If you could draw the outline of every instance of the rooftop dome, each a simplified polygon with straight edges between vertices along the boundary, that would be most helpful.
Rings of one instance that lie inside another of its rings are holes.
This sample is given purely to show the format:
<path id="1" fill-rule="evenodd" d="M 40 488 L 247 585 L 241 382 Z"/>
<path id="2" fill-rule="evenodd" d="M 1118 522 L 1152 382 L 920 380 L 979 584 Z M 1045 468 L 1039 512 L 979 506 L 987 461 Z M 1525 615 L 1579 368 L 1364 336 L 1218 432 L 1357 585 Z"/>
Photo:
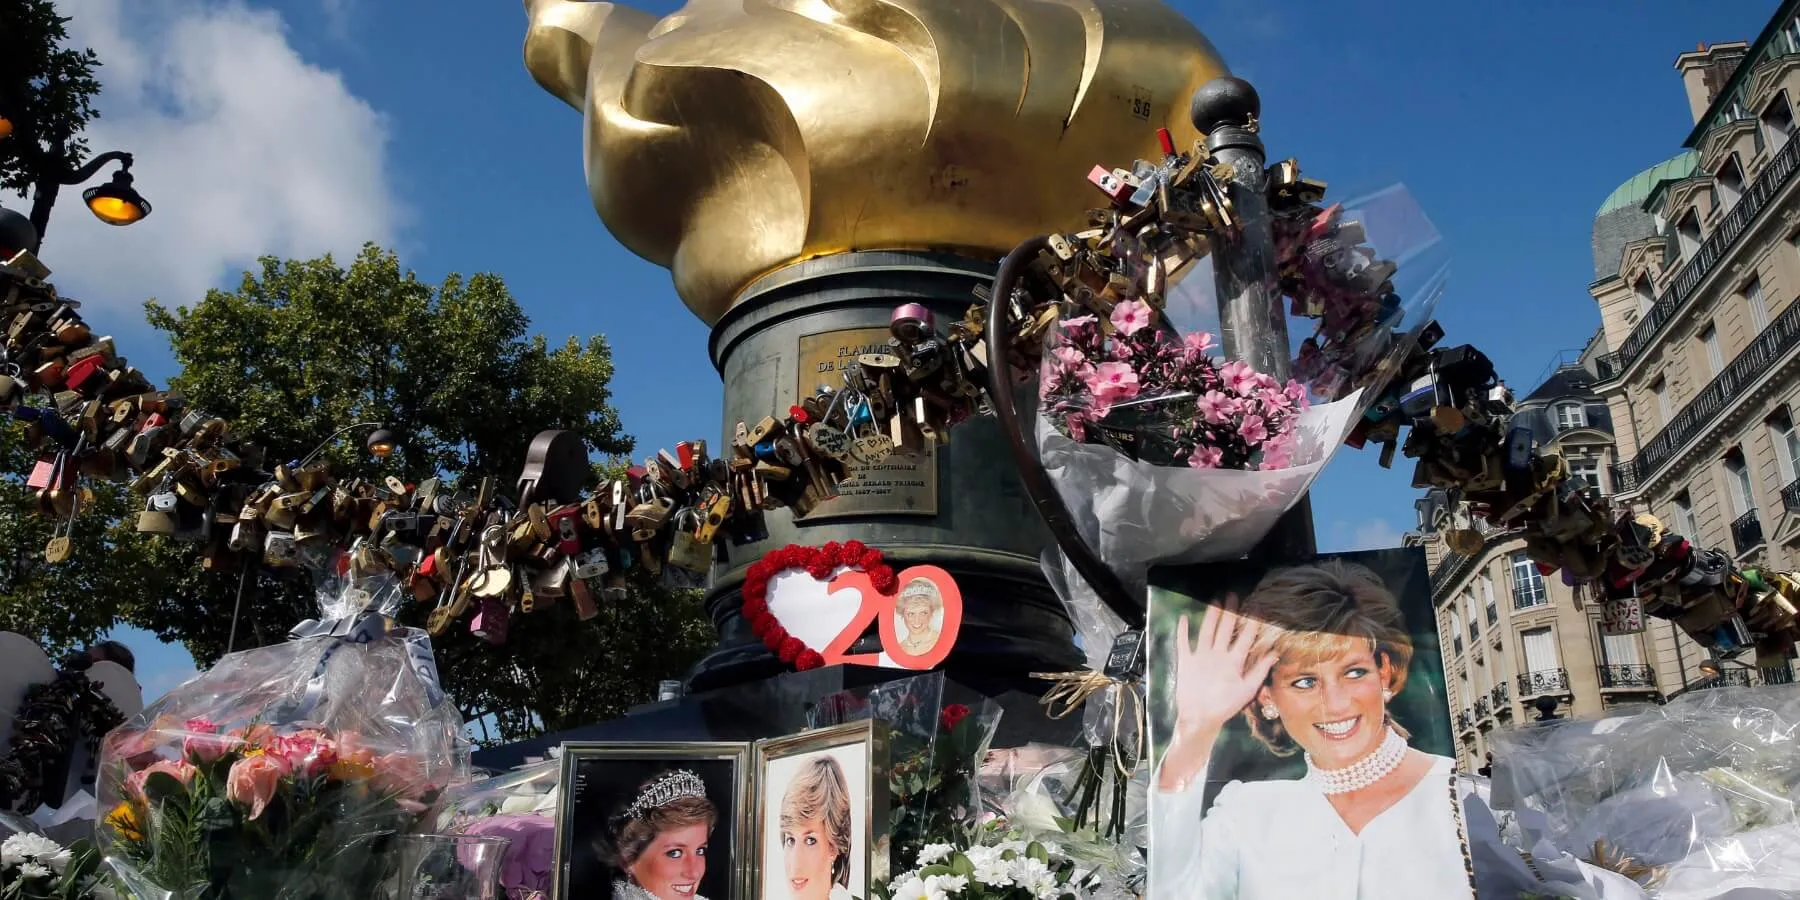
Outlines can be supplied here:
<path id="1" fill-rule="evenodd" d="M 1697 167 L 1697 155 L 1689 150 L 1640 172 L 1615 189 L 1604 201 L 1595 215 L 1592 244 L 1596 282 L 1616 275 L 1624 244 L 1655 234 L 1654 218 L 1641 207 L 1660 183 L 1689 177 Z"/>

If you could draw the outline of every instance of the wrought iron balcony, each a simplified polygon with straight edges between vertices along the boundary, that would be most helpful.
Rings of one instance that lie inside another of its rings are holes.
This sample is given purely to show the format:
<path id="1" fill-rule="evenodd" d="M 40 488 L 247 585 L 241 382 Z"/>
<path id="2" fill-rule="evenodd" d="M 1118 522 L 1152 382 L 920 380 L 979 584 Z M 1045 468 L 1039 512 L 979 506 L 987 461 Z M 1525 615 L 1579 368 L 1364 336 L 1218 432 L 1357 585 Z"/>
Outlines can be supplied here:
<path id="1" fill-rule="evenodd" d="M 1459 732 L 1468 731 L 1472 730 L 1474 726 L 1474 720 L 1469 712 L 1463 711 L 1456 714 L 1456 727 Z"/>
<path id="2" fill-rule="evenodd" d="M 1733 402 L 1755 382 L 1777 366 L 1786 355 L 1800 344 L 1800 302 L 1792 303 L 1708 384 L 1673 419 L 1645 444 L 1636 457 L 1619 465 L 1616 472 L 1620 492 L 1640 489 L 1690 443 L 1713 425 Z M 1800 146 L 1800 141 L 1790 143 L 1784 154 Z"/>
<path id="3" fill-rule="evenodd" d="M 1742 555 L 1764 543 L 1763 529 L 1757 511 L 1753 509 L 1733 521 L 1730 528 L 1737 554 Z"/>
<path id="4" fill-rule="evenodd" d="M 1476 720 L 1479 721 L 1488 717 L 1490 713 L 1488 697 L 1483 696 L 1477 698 L 1474 702 L 1474 712 Z"/>
<path id="5" fill-rule="evenodd" d="M 1515 609 L 1526 609 L 1546 604 L 1548 600 L 1547 592 L 1540 580 L 1532 584 L 1523 584 L 1515 583 L 1512 590 Z"/>
<path id="6" fill-rule="evenodd" d="M 1756 683 L 1752 676 L 1752 671 L 1748 669 L 1733 668 L 1724 670 L 1718 678 L 1713 682 L 1713 686 L 1722 687 L 1726 686 L 1749 687 Z"/>
<path id="7" fill-rule="evenodd" d="M 1499 683 L 1494 686 L 1490 692 L 1489 698 L 1497 715 L 1510 713 L 1509 695 L 1508 686 L 1504 683 Z"/>
<path id="8" fill-rule="evenodd" d="M 1675 276 L 1664 293 L 1644 314 L 1617 351 L 1597 358 L 1597 369 L 1602 382 L 1618 378 L 1654 344 L 1666 326 L 1673 321 L 1706 277 L 1726 258 L 1735 243 L 1800 169 L 1800 141 L 1789 141 L 1771 160 L 1756 180 L 1744 190 L 1742 196 Z"/>
<path id="9" fill-rule="evenodd" d="M 1784 509 L 1790 513 L 1800 514 L 1800 478 L 1783 487 L 1781 494 Z"/>
<path id="10" fill-rule="evenodd" d="M 1598 666 L 1600 684 L 1602 688 L 1631 688 L 1654 687 L 1656 683 L 1654 672 L 1651 667 L 1643 665 L 1623 665 L 1610 664 Z"/>
<path id="11" fill-rule="evenodd" d="M 1569 688 L 1566 670 L 1562 668 L 1524 672 L 1517 676 L 1521 699 L 1538 695 L 1567 693 Z"/>
<path id="12" fill-rule="evenodd" d="M 1784 665 L 1780 667 L 1759 669 L 1759 673 L 1762 683 L 1766 685 L 1773 685 L 1792 684 L 1796 682 L 1795 674 L 1791 667 Z"/>

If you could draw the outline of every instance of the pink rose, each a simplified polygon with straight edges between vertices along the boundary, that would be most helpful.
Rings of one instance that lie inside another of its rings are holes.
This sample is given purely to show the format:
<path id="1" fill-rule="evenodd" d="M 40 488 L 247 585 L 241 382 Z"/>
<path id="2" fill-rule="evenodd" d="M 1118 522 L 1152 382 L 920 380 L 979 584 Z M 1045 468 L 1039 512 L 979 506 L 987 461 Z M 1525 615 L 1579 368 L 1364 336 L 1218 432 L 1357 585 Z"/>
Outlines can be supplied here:
<path id="1" fill-rule="evenodd" d="M 249 819 L 255 820 L 263 813 L 275 795 L 283 778 L 288 774 L 286 767 L 278 758 L 267 755 L 242 758 L 233 764 L 226 779 L 226 795 L 228 800 L 247 809 Z"/>
<path id="2" fill-rule="evenodd" d="M 374 786 L 377 791 L 405 798 L 415 798 L 425 793 L 430 786 L 427 776 L 418 760 L 410 756 L 398 753 L 390 753 L 375 760 Z"/>
<path id="3" fill-rule="evenodd" d="M 1190 467 L 1204 469 L 1218 468 L 1222 460 L 1222 452 L 1219 448 L 1208 446 L 1196 447 L 1189 458 Z"/>
<path id="4" fill-rule="evenodd" d="M 188 762 L 176 760 L 160 760 L 141 770 L 132 773 L 126 779 L 126 790 L 130 796 L 147 804 L 148 798 L 145 793 L 145 786 L 150 776 L 161 773 L 172 777 L 185 788 L 191 786 L 198 770 Z"/>
<path id="5" fill-rule="evenodd" d="M 1125 363 L 1109 362 L 1096 366 L 1093 373 L 1086 380 L 1087 387 L 1097 402 L 1109 407 L 1120 400 L 1130 399 L 1138 393 L 1139 385 L 1138 376 L 1131 366 Z"/>
<path id="6" fill-rule="evenodd" d="M 1268 435 L 1264 420 L 1260 416 L 1252 415 L 1246 415 L 1238 429 L 1239 434 L 1248 444 L 1255 445 L 1267 439 Z"/>
<path id="7" fill-rule="evenodd" d="M 195 717 L 187 720 L 184 727 L 187 732 L 194 734 L 218 734 L 219 726 L 209 719 L 202 717 Z"/>
<path id="8" fill-rule="evenodd" d="M 268 753 L 281 759 L 289 770 L 308 778 L 316 777 L 330 770 L 338 760 L 336 744 L 318 732 L 300 732 L 293 735 L 277 737 L 265 748 Z"/>
<path id="9" fill-rule="evenodd" d="M 1133 300 L 1128 300 L 1114 307 L 1109 320 L 1120 335 L 1128 337 L 1151 325 L 1153 316 L 1151 309 L 1147 304 Z"/>
<path id="10" fill-rule="evenodd" d="M 339 760 L 360 767 L 369 768 L 374 766 L 376 755 L 373 749 L 369 748 L 359 733 L 350 731 L 340 732 L 337 741 L 337 751 Z"/>
<path id="11" fill-rule="evenodd" d="M 196 764 L 205 765 L 213 763 L 226 755 L 243 747 L 243 742 L 240 738 L 212 733 L 202 732 L 188 735 L 183 742 L 183 757 Z"/>
<path id="12" fill-rule="evenodd" d="M 247 727 L 233 730 L 229 735 L 241 739 L 249 749 L 267 748 L 277 737 L 275 730 L 271 727 L 263 724 L 256 724 Z"/>

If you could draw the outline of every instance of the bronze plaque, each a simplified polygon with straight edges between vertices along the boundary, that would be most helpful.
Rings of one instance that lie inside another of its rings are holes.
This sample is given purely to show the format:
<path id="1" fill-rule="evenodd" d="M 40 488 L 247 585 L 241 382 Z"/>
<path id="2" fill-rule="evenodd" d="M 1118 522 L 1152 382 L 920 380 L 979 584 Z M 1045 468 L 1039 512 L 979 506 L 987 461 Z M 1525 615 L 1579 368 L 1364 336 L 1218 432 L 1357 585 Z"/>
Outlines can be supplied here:
<path id="1" fill-rule="evenodd" d="M 839 497 L 819 505 L 805 520 L 814 521 L 847 516 L 878 515 L 936 516 L 938 478 L 935 445 L 924 455 L 911 458 L 895 456 L 878 465 L 847 464 L 852 478 L 839 486 Z M 864 353 L 889 353 L 889 328 L 869 327 L 834 331 L 801 336 L 798 342 L 798 390 L 809 395 L 821 385 L 842 388 L 841 367 Z"/>

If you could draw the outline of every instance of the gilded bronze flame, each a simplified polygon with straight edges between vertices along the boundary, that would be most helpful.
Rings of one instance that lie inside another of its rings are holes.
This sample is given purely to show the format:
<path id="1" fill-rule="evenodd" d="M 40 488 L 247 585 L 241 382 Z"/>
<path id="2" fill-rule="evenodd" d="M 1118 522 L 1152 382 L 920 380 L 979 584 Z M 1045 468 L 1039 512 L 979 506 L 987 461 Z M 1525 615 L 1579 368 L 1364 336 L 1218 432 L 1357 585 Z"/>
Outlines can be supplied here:
<path id="1" fill-rule="evenodd" d="M 1094 165 L 1122 166 L 1137 158 L 1161 159 L 1155 129 L 1166 126 L 1183 149 L 1198 136 L 1186 113 L 1192 93 L 1227 68 L 1197 28 L 1158 0 L 694 0 L 662 20 L 626 6 L 584 0 L 527 0 L 526 66 L 544 88 L 585 113 L 585 176 L 600 218 L 626 248 L 672 271 L 677 293 L 708 324 L 718 321 L 745 287 L 764 274 L 807 258 L 865 249 L 940 249 L 996 258 L 1030 235 L 1079 227 L 1086 210 L 1104 202 L 1084 177 Z"/>

